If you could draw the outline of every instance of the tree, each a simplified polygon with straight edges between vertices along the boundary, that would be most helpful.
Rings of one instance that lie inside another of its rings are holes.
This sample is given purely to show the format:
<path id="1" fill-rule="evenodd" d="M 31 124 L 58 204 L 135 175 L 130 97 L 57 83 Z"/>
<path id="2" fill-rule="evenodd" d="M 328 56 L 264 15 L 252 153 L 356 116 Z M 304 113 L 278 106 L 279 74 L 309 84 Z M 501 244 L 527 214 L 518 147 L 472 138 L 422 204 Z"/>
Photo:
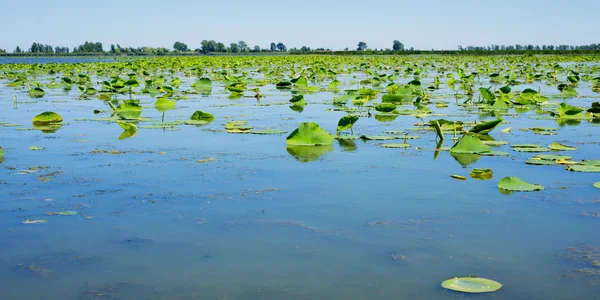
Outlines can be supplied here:
<path id="1" fill-rule="evenodd" d="M 260 46 L 256 45 L 254 46 L 254 50 L 252 51 L 257 52 L 261 52 L 261 50 Z"/>
<path id="2" fill-rule="evenodd" d="M 361 42 L 358 43 L 358 45 L 357 50 L 359 51 L 363 51 L 367 48 L 367 44 L 366 43 L 361 41 Z"/>
<path id="3" fill-rule="evenodd" d="M 277 46 L 273 41 L 270 45 L 270 51 L 273 52 L 277 51 Z"/>
<path id="4" fill-rule="evenodd" d="M 178 41 L 174 43 L 173 48 L 181 52 L 185 52 L 189 51 L 189 50 L 188 46 L 184 43 Z"/>
<path id="5" fill-rule="evenodd" d="M 219 52 L 227 52 L 227 49 L 225 45 L 223 44 L 225 43 L 220 42 L 218 43 L 217 43 L 216 47 L 216 51 Z"/>
<path id="6" fill-rule="evenodd" d="M 237 43 L 231 43 L 230 46 L 230 51 L 233 53 L 238 53 L 239 51 L 239 47 Z"/>
<path id="7" fill-rule="evenodd" d="M 74 54 L 76 52 L 93 53 L 98 52 L 103 52 L 103 48 L 102 43 L 98 42 L 94 43 L 86 41 L 84 44 L 74 48 L 73 50 Z"/>
<path id="8" fill-rule="evenodd" d="M 277 49 L 281 52 L 287 52 L 287 48 L 283 43 L 279 42 L 277 45 Z"/>
<path id="9" fill-rule="evenodd" d="M 249 48 L 247 44 L 245 41 L 239 41 L 238 43 L 238 47 L 240 52 L 246 52 L 250 49 Z"/>
<path id="10" fill-rule="evenodd" d="M 18 46 L 17 46 L 13 52 L 14 53 L 22 53 L 23 52 L 21 48 Z"/>
<path id="11" fill-rule="evenodd" d="M 404 44 L 397 40 L 395 40 L 393 41 L 393 45 L 392 49 L 395 51 L 403 51 L 404 49 Z"/>

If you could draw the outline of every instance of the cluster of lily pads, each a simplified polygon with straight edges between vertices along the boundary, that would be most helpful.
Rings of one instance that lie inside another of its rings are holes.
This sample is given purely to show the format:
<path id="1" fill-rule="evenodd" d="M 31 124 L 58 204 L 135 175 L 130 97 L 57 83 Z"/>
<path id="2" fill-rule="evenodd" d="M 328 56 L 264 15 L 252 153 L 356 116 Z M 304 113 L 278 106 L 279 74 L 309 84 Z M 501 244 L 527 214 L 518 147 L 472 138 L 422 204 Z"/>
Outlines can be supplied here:
<path id="1" fill-rule="evenodd" d="M 26 94 L 30 101 L 42 101 L 52 97 L 56 90 L 63 90 L 76 95 L 76 99 L 100 101 L 106 105 L 104 110 L 95 110 L 93 114 L 110 115 L 96 120 L 117 125 L 124 129 L 119 139 L 134 138 L 139 130 L 183 126 L 205 126 L 217 120 L 221 121 L 225 132 L 231 134 L 287 134 L 286 129 L 256 128 L 248 120 L 216 118 L 211 109 L 196 110 L 188 119 L 165 122 L 164 112 L 191 98 L 216 96 L 226 103 L 211 106 L 216 110 L 239 100 L 255 107 L 272 106 L 287 107 L 301 118 L 307 106 L 315 103 L 308 100 L 312 94 L 327 93 L 326 111 L 346 114 L 337 120 L 335 135 L 315 122 L 294 122 L 295 129 L 285 139 L 286 150 L 301 162 L 311 162 L 331 151 L 335 140 L 341 145 L 355 140 L 374 141 L 404 140 L 402 143 L 382 142 L 376 145 L 385 148 L 412 148 L 407 141 L 422 138 L 408 131 L 423 132 L 437 142 L 431 146 L 436 156 L 444 150 L 464 166 L 484 156 L 509 156 L 509 152 L 497 151 L 493 147 L 509 145 L 513 151 L 531 153 L 535 155 L 524 162 L 530 165 L 559 165 L 572 172 L 600 172 L 600 160 L 573 161 L 571 157 L 557 152 L 576 151 L 577 147 L 556 142 L 546 146 L 534 144 L 512 144 L 492 138 L 489 134 L 515 116 L 533 113 L 535 118 L 555 121 L 559 126 L 600 122 L 600 103 L 579 93 L 600 93 L 600 66 L 588 62 L 598 62 L 600 58 L 595 56 L 493 57 L 443 57 L 439 56 L 401 57 L 296 56 L 292 57 L 201 57 L 149 58 L 112 62 L 68 64 L 20 64 L 0 65 L 0 82 L 13 89 L 20 99 Z M 446 280 L 441 286 L 463 292 L 485 292 L 498 290 L 502 284 L 482 278 L 463 277 Z M 373 118 L 385 126 L 401 117 L 418 120 L 414 127 L 397 130 L 382 130 L 383 134 L 355 134 L 355 125 L 366 118 Z M 41 112 L 32 118 L 32 128 L 51 134 L 65 125 L 58 104 L 55 111 Z M 498 188 L 503 191 L 540 191 L 543 186 L 526 182 L 514 176 L 507 176 L 498 180 Z M 163 112 L 163 119 L 158 122 L 142 115 L 146 107 L 139 97 L 152 99 L 154 109 Z M 492 169 L 474 169 L 468 175 L 475 180 L 487 180 L 493 177 Z M 540 135 L 555 135 L 560 128 L 531 127 L 521 130 Z M 456 114 L 475 113 L 491 118 L 478 122 L 457 119 Z M 12 123 L 0 123 L 0 126 L 27 130 Z M 451 147 L 443 147 L 446 139 L 451 139 Z M 467 176 L 451 175 L 457 179 L 466 180 Z M 0 162 L 6 154 L 0 147 Z M 509 135 L 511 128 L 505 128 L 502 132 Z M 28 219 L 27 224 L 43 222 Z M 268 101 L 271 97 L 286 101 Z M 15 95 L 14 106 L 20 104 Z"/>

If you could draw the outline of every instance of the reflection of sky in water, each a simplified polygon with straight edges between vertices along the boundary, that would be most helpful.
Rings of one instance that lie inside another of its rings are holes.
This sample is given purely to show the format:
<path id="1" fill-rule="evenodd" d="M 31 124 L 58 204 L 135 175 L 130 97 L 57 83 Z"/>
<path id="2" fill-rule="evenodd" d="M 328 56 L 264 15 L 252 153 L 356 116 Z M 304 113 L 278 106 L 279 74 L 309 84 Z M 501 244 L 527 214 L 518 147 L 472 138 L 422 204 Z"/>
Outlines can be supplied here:
<path id="1" fill-rule="evenodd" d="M 440 289 L 439 283 L 447 277 L 477 274 L 504 283 L 502 291 L 482 298 L 531 299 L 593 298 L 599 289 L 587 282 L 599 276 L 563 276 L 566 272 L 590 266 L 581 261 L 571 262 L 565 259 L 568 248 L 587 244 L 598 245 L 597 219 L 581 216 L 585 212 L 598 211 L 597 192 L 590 184 L 600 179 L 592 174 L 570 173 L 559 166 L 528 166 L 522 162 L 535 154 L 512 151 L 508 145 L 492 149 L 511 153 L 509 157 L 457 157 L 446 152 L 435 153 L 435 133 L 408 130 L 423 120 L 404 115 L 387 124 L 372 118 L 362 118 L 354 125 L 354 134 L 381 135 L 384 130 L 404 130 L 421 138 L 406 141 L 413 146 L 407 149 L 386 149 L 375 145 L 388 141 L 343 140 L 322 151 L 306 151 L 285 146 L 285 135 L 250 135 L 221 133 L 226 119 L 245 120 L 256 129 L 282 129 L 292 132 L 301 121 L 313 121 L 332 133 L 344 112 L 327 112 L 332 93 L 305 94 L 307 104 L 301 115 L 285 106 L 254 106 L 255 99 L 228 100 L 217 82 L 210 97 L 191 95 L 164 114 L 165 122 L 188 119 L 196 109 L 211 112 L 217 119 L 204 127 L 177 125 L 174 129 L 139 129 L 135 137 L 118 140 L 123 130 L 115 123 L 76 120 L 108 117 L 106 113 L 94 116 L 93 109 L 110 109 L 98 100 L 74 100 L 78 91 L 47 90 L 46 96 L 31 103 L 25 92 L 4 87 L 0 89 L 0 122 L 17 123 L 29 128 L 31 117 L 46 109 L 60 113 L 67 124 L 53 134 L 2 127 L 1 145 L 6 151 L 0 174 L 0 240 L 4 254 L 0 257 L 1 298 L 100 299 L 99 293 L 120 298 L 221 299 L 399 299 L 466 298 Z M 563 126 L 556 136 L 535 135 L 519 128 L 559 126 L 552 120 L 532 120 L 533 112 L 516 114 L 511 110 L 500 128 L 513 127 L 512 134 L 501 134 L 497 128 L 491 135 L 497 140 L 548 145 L 555 141 L 578 145 L 579 150 L 567 153 L 576 159 L 599 159 L 596 141 L 597 128 L 584 121 L 578 126 Z M 506 175 L 546 186 L 544 192 L 500 194 L 495 184 Z M 434 94 L 447 95 L 449 119 L 473 120 L 480 118 L 454 106 L 453 92 L 443 84 Z M 457 181 L 448 176 L 452 174 L 467 176 L 472 168 L 492 168 L 495 177 L 488 181 Z M 263 104 L 288 101 L 290 93 L 262 86 Z M 159 122 L 162 116 L 147 96 L 142 96 L 143 116 Z M 76 210 L 83 214 L 75 216 L 45 216 L 46 212 Z M 21 225 L 24 218 L 47 218 L 47 224 Z M 34 166 L 48 166 L 30 174 L 14 174 Z M 543 94 L 556 94 L 555 86 L 540 85 Z M 590 99 L 571 99 L 570 104 L 589 106 Z M 589 84 L 580 83 L 580 95 L 591 95 Z M 122 154 L 92 153 L 95 149 L 120 150 Z M 19 98 L 18 109 L 13 109 L 13 94 Z M 241 106 L 217 107 L 213 104 L 246 104 Z M 31 145 L 46 148 L 42 151 L 28 151 Z M 425 86 L 433 81 L 433 75 L 422 79 Z M 444 147 L 452 144 L 448 133 Z M 185 80 L 181 89 L 187 89 L 190 83 Z M 341 77 L 348 89 L 348 77 Z"/>

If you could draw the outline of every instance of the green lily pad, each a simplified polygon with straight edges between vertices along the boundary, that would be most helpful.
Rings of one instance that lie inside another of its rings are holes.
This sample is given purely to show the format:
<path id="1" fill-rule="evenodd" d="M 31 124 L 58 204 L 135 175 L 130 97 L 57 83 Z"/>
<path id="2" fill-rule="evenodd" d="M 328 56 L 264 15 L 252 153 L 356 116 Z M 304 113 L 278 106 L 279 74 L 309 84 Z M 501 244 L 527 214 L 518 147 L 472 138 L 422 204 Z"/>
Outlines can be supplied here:
<path id="1" fill-rule="evenodd" d="M 595 182 L 593 185 L 593 187 L 600 189 L 600 182 Z"/>
<path id="2" fill-rule="evenodd" d="M 411 144 L 399 143 L 381 143 L 383 144 L 378 144 L 378 146 L 386 148 L 407 148 L 411 147 Z"/>
<path id="3" fill-rule="evenodd" d="M 40 220 L 35 220 L 27 219 L 22 222 L 22 224 L 40 224 L 47 223 L 47 220 L 44 219 Z"/>
<path id="4" fill-rule="evenodd" d="M 202 121 L 210 123 L 211 122 L 215 119 L 214 115 L 211 114 L 206 112 L 200 111 L 195 111 L 191 117 L 190 116 L 190 120 L 197 121 Z"/>
<path id="5" fill-rule="evenodd" d="M 69 216 L 76 215 L 79 213 L 75 211 L 63 211 L 61 212 L 56 213 L 61 216 Z"/>
<path id="6" fill-rule="evenodd" d="M 335 137 L 338 140 L 356 140 L 361 138 L 361 136 L 351 135 L 339 135 Z"/>
<path id="7" fill-rule="evenodd" d="M 187 120 L 183 122 L 185 123 L 183 124 L 188 125 L 206 125 L 210 123 L 209 121 L 203 120 Z"/>
<path id="8" fill-rule="evenodd" d="M 574 172 L 600 172 L 600 166 L 590 165 L 572 165 L 567 167 L 567 170 Z"/>
<path id="9" fill-rule="evenodd" d="M 29 150 L 35 151 L 39 151 L 44 150 L 44 147 L 32 146 L 31 147 L 30 145 Z"/>
<path id="10" fill-rule="evenodd" d="M 442 286 L 443 288 L 455 291 L 467 293 L 486 293 L 498 291 L 503 285 L 495 281 L 483 278 L 477 277 L 456 277 L 454 278 L 448 279 L 442 282 Z"/>
<path id="11" fill-rule="evenodd" d="M 62 117 L 56 113 L 52 112 L 44 112 L 40 114 L 39 114 L 32 119 L 33 124 L 44 124 L 55 123 L 59 123 L 63 121 Z"/>
<path id="12" fill-rule="evenodd" d="M 507 141 L 482 141 L 483 144 L 489 146 L 496 147 L 509 144 L 509 142 Z"/>
<path id="13" fill-rule="evenodd" d="M 530 148 L 524 147 L 517 147 L 512 149 L 515 151 L 522 152 L 528 152 L 532 153 L 541 152 L 548 152 L 552 151 L 548 148 L 540 147 L 534 147 Z"/>
<path id="14" fill-rule="evenodd" d="M 557 142 L 555 142 L 547 147 L 550 149 L 556 151 L 571 151 L 578 150 L 578 148 L 577 147 L 573 147 L 561 144 Z"/>
<path id="15" fill-rule="evenodd" d="M 510 146 L 513 148 L 543 148 L 543 146 L 535 144 L 514 144 Z"/>
<path id="16" fill-rule="evenodd" d="M 536 184 L 531 184 L 524 181 L 514 176 L 505 177 L 500 180 L 498 184 L 498 188 L 509 191 L 539 191 L 544 189 L 544 187 L 540 185 Z"/>
<path id="17" fill-rule="evenodd" d="M 137 126 L 135 124 L 131 123 L 125 122 L 118 120 L 117 122 L 120 127 L 125 131 L 135 131 L 137 130 Z"/>
<path id="18" fill-rule="evenodd" d="M 268 135 L 272 135 L 285 134 L 288 132 L 285 130 L 270 130 L 272 129 L 256 130 L 257 129 L 250 131 L 251 134 Z"/>
<path id="19" fill-rule="evenodd" d="M 478 137 L 472 135 L 466 134 L 450 149 L 450 153 L 465 154 L 476 154 L 484 152 L 490 152 L 491 148 L 483 143 Z"/>
<path id="20" fill-rule="evenodd" d="M 493 177 L 493 173 L 492 169 L 488 169 L 473 169 L 470 173 L 470 177 L 474 179 L 481 180 L 488 180 L 492 178 Z"/>
<path id="21" fill-rule="evenodd" d="M 540 155 L 536 155 L 535 158 L 538 158 L 542 160 L 547 160 L 551 161 L 558 160 L 569 160 L 573 158 L 570 156 L 561 155 L 543 154 L 538 154 Z"/>
<path id="22" fill-rule="evenodd" d="M 557 164 L 553 161 L 551 160 L 545 160 L 538 158 L 530 158 L 526 160 L 525 163 L 531 165 L 553 165 Z"/>
<path id="23" fill-rule="evenodd" d="M 375 135 L 369 136 L 363 135 L 359 138 L 366 140 L 390 140 L 399 139 L 399 137 L 398 136 L 386 135 L 388 136 L 382 135 Z"/>
<path id="24" fill-rule="evenodd" d="M 333 143 L 334 137 L 326 131 L 318 126 L 320 125 L 313 122 L 304 122 L 299 125 L 299 127 L 295 130 L 287 137 L 286 142 L 287 145 L 305 146 L 331 145 Z"/>

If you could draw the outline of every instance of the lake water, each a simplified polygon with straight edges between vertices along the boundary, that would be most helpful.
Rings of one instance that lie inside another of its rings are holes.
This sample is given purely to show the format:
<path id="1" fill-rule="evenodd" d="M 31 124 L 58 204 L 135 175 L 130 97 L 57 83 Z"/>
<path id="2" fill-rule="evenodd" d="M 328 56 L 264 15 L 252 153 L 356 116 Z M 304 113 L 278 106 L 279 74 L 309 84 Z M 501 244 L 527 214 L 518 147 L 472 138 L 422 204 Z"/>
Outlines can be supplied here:
<path id="1" fill-rule="evenodd" d="M 197 109 L 215 114 L 215 121 L 205 126 L 176 125 L 165 129 L 140 128 L 133 138 L 118 140 L 123 131 L 116 123 L 97 119 L 110 117 L 108 104 L 94 96 L 84 101 L 76 85 L 70 90 L 44 88 L 47 92 L 43 98 L 29 98 L 26 88 L 7 87 L 8 79 L 0 77 L 0 146 L 6 150 L 0 169 L 0 299 L 599 299 L 600 272 L 584 259 L 570 259 L 574 250 L 600 247 L 600 219 L 589 213 L 600 211 L 600 191 L 591 185 L 600 180 L 598 173 L 567 172 L 564 166 L 534 166 L 523 162 L 536 154 L 513 151 L 508 144 L 494 149 L 509 152 L 510 156 L 482 157 L 464 167 L 446 151 L 436 154 L 436 137 L 433 131 L 411 131 L 415 123 L 438 118 L 468 121 L 492 120 L 488 113 L 470 113 L 455 104 L 454 91 L 443 80 L 439 90 L 431 91 L 437 102 L 447 102 L 448 108 L 430 109 L 445 116 L 419 118 L 401 115 L 390 123 L 363 116 L 353 127 L 354 134 L 382 135 L 384 130 L 405 130 L 421 139 L 407 140 L 412 146 L 406 149 L 389 149 L 377 146 L 381 141 L 334 142 L 333 150 L 309 162 L 301 161 L 286 150 L 286 135 L 229 134 L 223 130 L 226 120 L 245 120 L 255 128 L 273 128 L 292 132 L 301 122 L 312 121 L 334 134 L 338 119 L 348 113 L 330 110 L 333 92 L 305 93 L 307 106 L 301 114 L 280 103 L 292 98 L 289 90 L 277 90 L 272 83 L 259 88 L 265 96 L 258 105 L 253 97 L 229 100 L 222 81 L 214 80 L 212 95 L 190 95 L 176 103 L 176 109 L 162 112 L 154 108 L 154 97 L 137 93 L 144 109 L 141 115 L 151 122 L 187 120 Z M 599 159 L 598 126 L 585 120 L 577 125 L 564 125 L 550 119 L 535 119 L 535 109 L 520 112 L 510 109 L 503 125 L 489 134 L 497 140 L 548 145 L 556 141 L 577 146 L 579 150 L 559 153 L 573 156 L 573 160 Z M 443 279 L 474 274 L 499 281 L 504 287 L 496 293 L 478 295 L 461 294 L 440 288 Z M 505 195 L 498 190 L 497 182 L 508 175 L 547 187 L 544 191 Z M 53 134 L 30 129 L 32 117 L 44 111 L 58 112 L 66 124 Z M 567 99 L 570 104 L 586 107 L 598 99 L 589 82 L 580 82 L 576 89 L 581 97 Z M 535 82 L 512 87 L 518 91 L 529 87 L 551 97 L 550 102 L 559 103 L 557 85 Z M 493 168 L 493 180 L 452 180 L 452 173 L 468 177 L 473 168 Z M 344 83 L 341 89 L 358 87 L 355 81 L 366 78 L 364 72 L 336 75 Z M 558 127 L 557 135 L 541 135 L 519 129 L 534 127 Z M 423 86 L 430 86 L 437 71 L 430 67 L 420 77 Z M 189 89 L 196 76 L 187 77 L 179 70 L 174 73 L 182 80 L 181 91 Z M 348 64 L 369 63 L 376 68 L 379 58 L 352 58 Z M 46 216 L 47 212 L 78 211 L 75 216 Z M 407 68 L 404 60 L 385 57 L 387 64 L 399 60 L 393 67 Z M 482 75 L 475 85 L 497 87 Z M 21 224 L 26 219 L 47 219 L 45 224 Z M 423 58 L 438 65 L 447 62 L 446 58 Z M 248 58 L 269 67 L 269 58 Z M 398 76 L 395 82 L 407 83 L 413 76 Z M 492 61 L 494 66 L 508 65 L 499 57 Z M 59 74 L 36 79 L 44 84 Z M 596 274 L 577 272 L 583 268 L 595 269 Z M 453 146 L 450 132 L 443 146 Z M 404 59 L 421 65 L 419 57 Z M 108 78 L 91 76 L 94 83 Z M 277 62 L 304 58 L 276 58 Z M 44 147 L 41 151 L 28 150 L 31 146 Z M 479 61 L 465 58 L 473 67 Z M 95 109 L 108 111 L 96 116 Z M 510 126 L 511 133 L 500 132 Z"/>

